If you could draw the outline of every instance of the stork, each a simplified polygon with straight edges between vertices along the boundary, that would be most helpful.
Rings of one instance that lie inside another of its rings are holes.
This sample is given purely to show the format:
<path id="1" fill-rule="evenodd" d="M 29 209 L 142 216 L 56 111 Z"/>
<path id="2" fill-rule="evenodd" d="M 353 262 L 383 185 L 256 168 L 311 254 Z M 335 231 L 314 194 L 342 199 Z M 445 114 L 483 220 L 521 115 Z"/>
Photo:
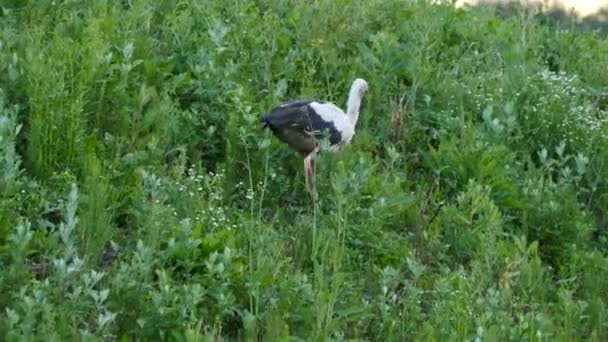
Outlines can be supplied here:
<path id="1" fill-rule="evenodd" d="M 333 153 L 350 142 L 355 133 L 355 129 L 362 106 L 363 99 L 368 90 L 368 85 L 366 81 L 359 78 L 352 83 L 348 97 L 346 113 L 333 103 L 325 101 L 303 100 L 288 102 L 271 110 L 262 117 L 263 128 L 270 128 L 275 136 L 281 141 L 285 143 L 304 157 L 304 165 L 307 189 L 313 194 L 314 176 L 314 159 L 322 147 L 321 142 L 325 137 L 328 141 L 327 150 Z"/>

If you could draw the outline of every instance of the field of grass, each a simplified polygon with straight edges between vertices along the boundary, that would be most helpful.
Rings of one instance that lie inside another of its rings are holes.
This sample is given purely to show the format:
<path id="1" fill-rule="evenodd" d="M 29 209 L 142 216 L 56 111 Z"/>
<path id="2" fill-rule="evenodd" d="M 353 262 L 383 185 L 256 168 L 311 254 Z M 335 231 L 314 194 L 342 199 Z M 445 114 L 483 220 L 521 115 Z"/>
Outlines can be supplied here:
<path id="1" fill-rule="evenodd" d="M 24 0 L 0 4 L 0 339 L 6 341 L 41 340 L 153 340 L 198 341 L 224 339 L 279 341 L 358 340 L 607 341 L 608 334 L 608 41 L 597 34 L 565 31 L 525 13 L 500 19 L 488 9 L 455 9 L 450 5 L 411 0 L 288 0 L 112 1 Z M 319 199 L 313 203 L 305 190 L 302 159 L 261 128 L 261 114 L 284 101 L 299 98 L 327 98 L 342 106 L 353 78 L 364 77 L 371 88 L 352 143 L 340 153 L 322 155 L 316 164 Z"/>

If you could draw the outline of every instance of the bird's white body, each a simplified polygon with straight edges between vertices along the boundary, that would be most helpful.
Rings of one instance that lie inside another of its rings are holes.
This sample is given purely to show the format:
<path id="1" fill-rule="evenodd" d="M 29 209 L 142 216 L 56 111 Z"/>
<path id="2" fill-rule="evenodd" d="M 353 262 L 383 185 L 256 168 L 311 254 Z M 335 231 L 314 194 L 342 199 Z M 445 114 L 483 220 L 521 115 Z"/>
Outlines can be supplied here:
<path id="1" fill-rule="evenodd" d="M 313 102 L 309 104 L 321 118 L 324 122 L 331 122 L 340 133 L 341 139 L 338 144 L 330 145 L 328 148 L 329 151 L 337 151 L 342 146 L 350 142 L 355 133 L 355 128 L 352 123 L 343 111 L 333 103 L 325 103 Z"/>

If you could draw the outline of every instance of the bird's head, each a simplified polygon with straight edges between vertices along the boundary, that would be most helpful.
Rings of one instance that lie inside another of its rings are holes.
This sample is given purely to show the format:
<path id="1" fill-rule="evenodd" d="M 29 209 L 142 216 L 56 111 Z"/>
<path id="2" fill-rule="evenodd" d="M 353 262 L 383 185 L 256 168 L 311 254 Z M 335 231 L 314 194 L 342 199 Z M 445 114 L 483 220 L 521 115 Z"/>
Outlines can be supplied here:
<path id="1" fill-rule="evenodd" d="M 351 89 L 355 91 L 357 95 L 361 98 L 363 98 L 366 94 L 368 90 L 368 84 L 364 79 L 358 78 L 353 82 Z"/>
<path id="2" fill-rule="evenodd" d="M 360 78 L 356 78 L 352 84 L 347 102 L 347 114 L 353 127 L 357 124 L 358 116 L 364 105 L 364 98 L 368 90 L 368 83 L 364 80 Z"/>

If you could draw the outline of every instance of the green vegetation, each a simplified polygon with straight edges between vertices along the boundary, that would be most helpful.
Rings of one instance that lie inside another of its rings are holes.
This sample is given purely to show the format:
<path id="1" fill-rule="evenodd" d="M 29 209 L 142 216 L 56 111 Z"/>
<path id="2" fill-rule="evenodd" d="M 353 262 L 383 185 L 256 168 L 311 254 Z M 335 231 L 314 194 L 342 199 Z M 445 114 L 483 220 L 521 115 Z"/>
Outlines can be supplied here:
<path id="1" fill-rule="evenodd" d="M 451 5 L 397 0 L 346 1 L 342 0 L 64 1 L 3 1 L 0 16 L 0 340 L 138 339 L 192 341 L 220 338 L 267 341 L 342 339 L 389 341 L 420 340 L 608 340 L 608 41 L 595 34 L 564 31 L 524 13 L 501 19 L 487 9 L 455 10 Z M 329 98 L 342 106 L 353 78 L 364 77 L 371 87 L 352 145 L 337 154 L 324 154 L 317 163 L 318 201 L 313 205 L 305 190 L 302 160 L 260 127 L 261 113 L 286 100 L 297 98 Z"/>

